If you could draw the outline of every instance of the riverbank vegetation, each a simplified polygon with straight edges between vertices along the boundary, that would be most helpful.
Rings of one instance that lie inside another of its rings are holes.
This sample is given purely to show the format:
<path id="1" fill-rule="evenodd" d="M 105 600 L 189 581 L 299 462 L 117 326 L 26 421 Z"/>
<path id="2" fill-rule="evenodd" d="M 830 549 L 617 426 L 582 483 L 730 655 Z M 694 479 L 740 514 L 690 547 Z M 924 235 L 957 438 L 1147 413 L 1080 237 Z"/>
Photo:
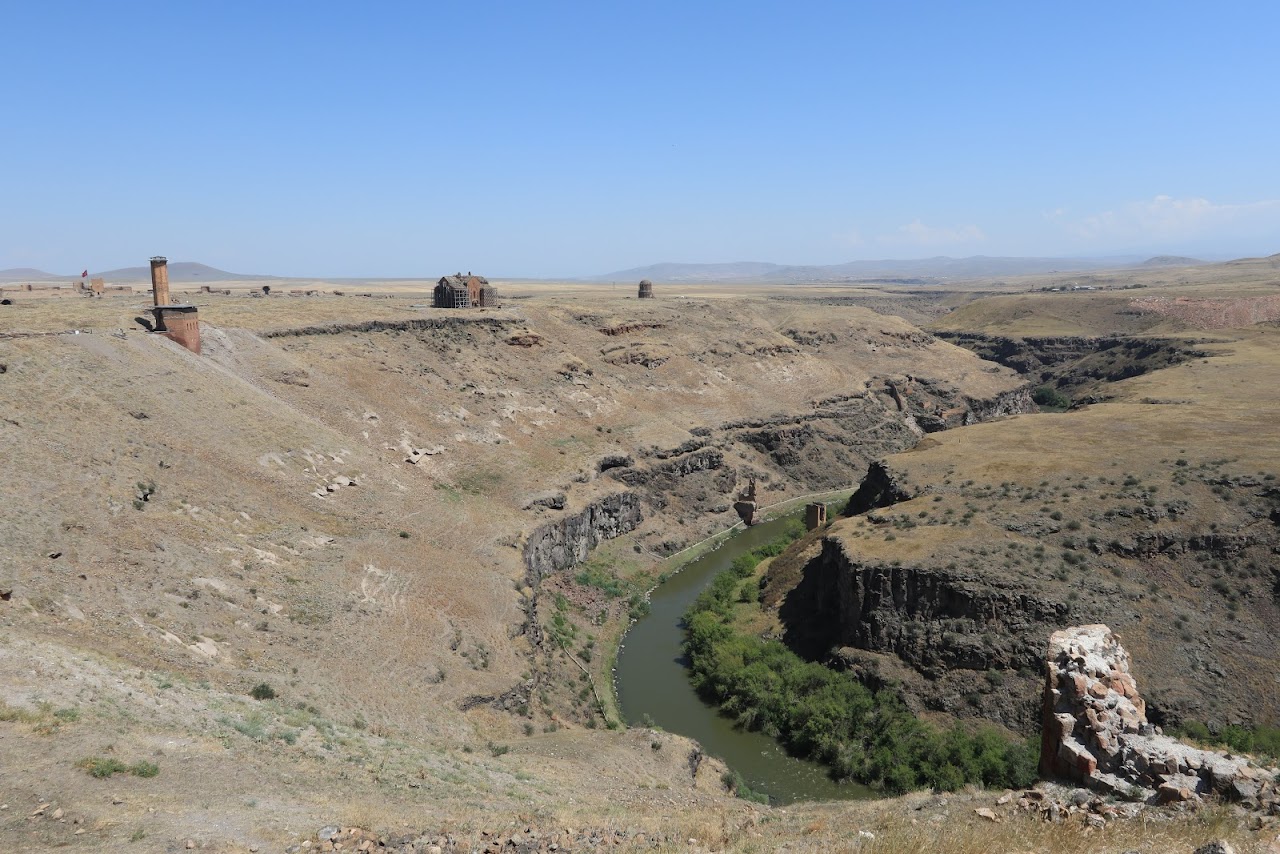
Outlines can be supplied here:
<path id="1" fill-rule="evenodd" d="M 1280 760 L 1280 727 L 1261 725 L 1249 727 L 1234 725 L 1227 725 L 1215 732 L 1203 723 L 1196 721 L 1185 721 L 1174 733 L 1177 737 L 1194 741 L 1215 748 L 1227 747 L 1234 752 L 1252 754 L 1264 761 L 1274 763 Z"/>
<path id="2" fill-rule="evenodd" d="M 739 605 L 756 601 L 746 591 L 762 558 L 779 554 L 805 531 L 798 525 L 776 540 L 736 560 L 730 569 L 720 572 L 687 613 L 685 649 L 696 689 L 742 726 L 774 736 L 794 755 L 816 759 L 830 766 L 835 776 L 878 787 L 895 794 L 925 787 L 952 792 L 968 782 L 994 787 L 1022 787 L 1036 781 L 1037 747 L 1029 742 L 1013 741 L 992 726 L 955 724 L 943 729 L 916 718 L 897 695 L 887 689 L 874 693 L 846 674 L 803 659 L 780 642 L 740 632 L 733 623 Z"/>

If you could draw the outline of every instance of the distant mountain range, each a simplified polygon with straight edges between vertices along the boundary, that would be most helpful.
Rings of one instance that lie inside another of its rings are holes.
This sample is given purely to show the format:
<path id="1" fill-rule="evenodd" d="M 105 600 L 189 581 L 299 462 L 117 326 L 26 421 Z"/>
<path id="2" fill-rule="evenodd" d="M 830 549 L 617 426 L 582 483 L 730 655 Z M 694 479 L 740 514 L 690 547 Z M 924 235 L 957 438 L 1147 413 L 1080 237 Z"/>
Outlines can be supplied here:
<path id="1" fill-rule="evenodd" d="M 183 284 L 217 281 L 248 281 L 280 278 L 272 276 L 233 273 L 195 262 L 171 262 L 167 265 L 170 283 Z M 0 271 L 0 281 L 17 282 L 50 282 L 78 280 L 81 274 L 58 275 L 31 268 L 12 268 Z M 97 272 L 89 271 L 89 277 L 102 277 L 109 282 L 135 282 L 150 283 L 150 267 L 139 266 Z"/>
<path id="2" fill-rule="evenodd" d="M 1053 258 L 974 256 L 964 258 L 938 257 L 919 259 L 856 261 L 833 265 L 786 265 L 764 262 L 700 263 L 662 263 L 578 279 L 582 281 L 637 281 L 644 279 L 667 283 L 806 283 L 871 281 L 922 284 L 941 279 L 967 279 L 1115 269 L 1204 265 L 1209 262 L 1183 256 L 1165 255 L 1144 259 L 1140 256 L 1117 256 L 1093 258 Z M 169 282 L 177 284 L 235 281 L 287 280 L 291 277 L 229 272 L 200 263 L 179 261 L 168 263 Z M 67 282 L 81 278 L 78 273 L 59 275 L 32 268 L 0 269 L 0 282 Z M 90 271 L 90 277 L 100 277 L 111 283 L 150 283 L 150 267 L 139 266 L 103 271 Z M 307 277 L 306 281 L 360 282 L 367 279 Z M 378 281 L 390 281 L 388 277 L 377 277 Z"/>
<path id="3" fill-rule="evenodd" d="M 641 279 L 673 283 L 742 282 L 779 283 L 800 283 L 898 279 L 963 279 L 1152 266 L 1189 266 L 1207 263 L 1196 259 L 1173 256 L 1160 256 L 1145 260 L 1140 256 L 1118 256 L 1094 258 L 1051 258 L 974 256 L 963 258 L 939 256 L 925 259 L 857 261 L 833 265 L 782 265 L 764 262 L 743 262 L 712 264 L 663 263 L 614 272 L 590 278 L 597 281 L 637 281 Z"/>

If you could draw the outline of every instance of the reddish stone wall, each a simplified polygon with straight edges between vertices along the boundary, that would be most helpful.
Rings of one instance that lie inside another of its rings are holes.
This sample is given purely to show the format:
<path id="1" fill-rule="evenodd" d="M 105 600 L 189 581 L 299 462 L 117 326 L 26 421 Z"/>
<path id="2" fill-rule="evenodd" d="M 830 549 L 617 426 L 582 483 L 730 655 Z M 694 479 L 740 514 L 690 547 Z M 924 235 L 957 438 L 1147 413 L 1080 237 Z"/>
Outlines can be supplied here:
<path id="1" fill-rule="evenodd" d="M 199 356 L 201 352 L 201 344 L 197 309 L 193 306 L 171 306 L 156 309 L 157 323 L 157 331 Z"/>

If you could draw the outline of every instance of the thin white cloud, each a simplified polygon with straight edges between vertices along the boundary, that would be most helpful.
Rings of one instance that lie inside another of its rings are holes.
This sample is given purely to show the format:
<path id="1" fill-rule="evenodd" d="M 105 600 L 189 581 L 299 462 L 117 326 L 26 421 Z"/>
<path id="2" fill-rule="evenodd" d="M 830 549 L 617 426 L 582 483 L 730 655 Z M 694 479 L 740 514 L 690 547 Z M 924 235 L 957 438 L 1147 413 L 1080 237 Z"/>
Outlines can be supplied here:
<path id="1" fill-rule="evenodd" d="M 877 243 L 887 246 L 937 247 L 950 246 L 983 241 L 987 237 L 977 225 L 946 226 L 936 227 L 927 225 L 917 219 L 900 227 L 896 231 L 875 238 Z"/>
<path id="2" fill-rule="evenodd" d="M 1158 195 L 1152 199 L 1130 203 L 1119 208 L 1087 216 L 1068 225 L 1069 231 L 1078 237 L 1092 241 L 1149 239 L 1160 240 L 1174 240 L 1216 236 L 1228 231 L 1246 230 L 1251 231 L 1280 224 L 1280 200 L 1265 200 L 1241 204 L 1218 204 L 1199 197 L 1178 199 L 1167 195 Z"/>
<path id="3" fill-rule="evenodd" d="M 837 236 L 840 242 L 849 246 L 861 246 L 865 244 L 866 240 L 858 229 L 853 228 Z"/>

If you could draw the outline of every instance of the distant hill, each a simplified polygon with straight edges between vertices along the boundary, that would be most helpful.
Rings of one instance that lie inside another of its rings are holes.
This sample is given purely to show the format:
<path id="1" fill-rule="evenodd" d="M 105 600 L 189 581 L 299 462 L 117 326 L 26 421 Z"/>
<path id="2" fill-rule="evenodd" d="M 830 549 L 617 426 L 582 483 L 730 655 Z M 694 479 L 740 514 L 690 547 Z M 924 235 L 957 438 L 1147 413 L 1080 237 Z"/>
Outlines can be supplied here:
<path id="1" fill-rule="evenodd" d="M 233 273 L 195 262 L 169 262 L 168 267 L 170 283 L 200 283 L 212 281 L 248 281 L 266 279 L 274 280 L 280 277 Z M 67 274 L 53 274 L 33 268 L 11 268 L 0 271 L 0 281 L 23 282 L 72 281 L 80 278 L 79 272 Z M 110 282 L 150 282 L 150 266 L 137 266 L 104 271 L 90 271 L 90 277 L 101 277 Z"/>
<path id="2" fill-rule="evenodd" d="M 0 281 L 35 281 L 55 280 L 67 277 L 56 276 L 34 268 L 11 268 L 0 270 Z"/>
<path id="3" fill-rule="evenodd" d="M 704 281 L 737 281 L 766 277 L 785 268 L 777 264 L 762 262 L 732 262 L 728 263 L 661 263 L 610 273 L 598 278 L 609 281 L 616 280 L 627 281 L 645 279 L 670 282 L 681 281 L 693 282 Z"/>
<path id="4" fill-rule="evenodd" d="M 167 264 L 170 283 L 200 283 L 214 281 L 247 281 L 279 278 L 265 275 L 233 273 L 195 262 L 171 262 Z M 150 282 L 150 266 L 138 266 L 91 273 L 91 275 L 118 282 Z"/>
<path id="5" fill-rule="evenodd" d="M 593 279 L 609 281 L 637 281 L 642 278 L 671 283 L 690 282 L 747 282 L 774 283 L 833 282 L 911 278 L 915 279 L 974 278 L 1122 268 L 1137 265 L 1141 260 L 1141 256 L 1119 256 L 1095 258 L 1049 258 L 974 256 L 965 258 L 937 257 L 923 259 L 879 260 L 856 261 L 833 265 L 782 265 L 765 262 L 742 262 L 715 264 L 662 263 L 605 274 Z"/>
<path id="6" fill-rule="evenodd" d="M 1140 264 L 1143 267 L 1162 267 L 1185 266 L 1197 266 L 1209 263 L 1203 260 L 1184 256 L 1161 255 L 1150 258 Z"/>

